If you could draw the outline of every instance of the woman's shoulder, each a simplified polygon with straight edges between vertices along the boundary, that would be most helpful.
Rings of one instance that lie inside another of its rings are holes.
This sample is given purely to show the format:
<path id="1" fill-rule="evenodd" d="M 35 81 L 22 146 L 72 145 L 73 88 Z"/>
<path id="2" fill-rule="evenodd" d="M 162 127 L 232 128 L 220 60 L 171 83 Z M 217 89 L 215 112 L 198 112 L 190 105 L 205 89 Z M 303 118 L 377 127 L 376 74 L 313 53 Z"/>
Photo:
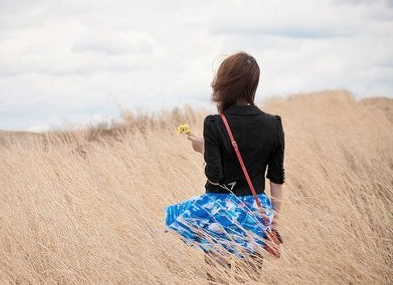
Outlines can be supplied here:
<path id="1" fill-rule="evenodd" d="M 265 112 L 261 110 L 259 115 L 263 120 L 273 124 L 277 124 L 277 123 L 281 124 L 281 116 L 276 114 L 272 114 Z M 210 114 L 206 116 L 204 120 L 204 124 L 214 124 L 218 121 L 216 120 L 220 120 L 220 115 L 218 114 Z"/>
<path id="2" fill-rule="evenodd" d="M 264 119 L 265 120 L 273 124 L 281 124 L 281 116 L 277 114 L 275 114 L 267 113 L 263 111 L 262 112 L 261 114 Z"/>
<path id="3" fill-rule="evenodd" d="M 206 116 L 204 120 L 204 124 L 214 124 L 217 120 L 219 118 L 219 114 L 210 114 Z"/>
<path id="4" fill-rule="evenodd" d="M 284 136 L 284 132 L 282 122 L 281 116 L 276 114 L 272 114 L 264 113 L 269 125 L 271 130 L 277 133 L 279 140 L 282 141 Z"/>
<path id="5" fill-rule="evenodd" d="M 206 131 L 215 132 L 217 128 L 216 125 L 217 125 L 217 121 L 219 116 L 218 114 L 210 114 L 212 115 L 207 115 L 204 120 L 204 131 Z"/>
<path id="6" fill-rule="evenodd" d="M 262 118 L 261 122 L 263 122 L 263 125 L 267 127 L 271 131 L 281 135 L 284 131 L 283 130 L 282 120 L 280 115 L 276 114 L 272 114 L 264 112 L 262 112 Z"/>
<path id="7" fill-rule="evenodd" d="M 275 114 L 269 113 L 261 109 L 260 109 L 261 111 L 261 115 L 267 118 L 274 120 L 278 117 L 281 117 L 277 114 Z"/>

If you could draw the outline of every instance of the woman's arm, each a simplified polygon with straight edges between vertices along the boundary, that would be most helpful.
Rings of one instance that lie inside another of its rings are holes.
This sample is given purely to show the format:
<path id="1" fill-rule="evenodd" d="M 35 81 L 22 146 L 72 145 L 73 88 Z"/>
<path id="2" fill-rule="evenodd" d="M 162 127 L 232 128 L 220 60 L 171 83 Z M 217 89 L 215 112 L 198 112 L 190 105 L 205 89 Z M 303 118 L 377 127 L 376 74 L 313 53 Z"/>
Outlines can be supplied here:
<path id="1" fill-rule="evenodd" d="M 212 115 L 210 115 L 205 118 L 204 122 L 203 135 L 204 151 L 203 151 L 205 163 L 205 174 L 209 182 L 221 184 L 223 179 L 224 179 L 221 158 L 220 150 L 218 144 L 217 130 L 215 126 L 215 117 Z M 198 144 L 201 145 L 201 142 Z"/>
<path id="2" fill-rule="evenodd" d="M 273 227 L 277 227 L 279 219 L 281 205 L 283 184 L 285 179 L 285 173 L 283 164 L 284 160 L 284 154 L 285 144 L 284 133 L 280 117 L 276 115 L 277 123 L 277 147 L 270 158 L 268 164 L 268 168 L 267 177 L 270 181 L 270 187 L 272 204 L 274 208 L 275 212 L 272 224 Z"/>
<path id="3" fill-rule="evenodd" d="M 270 188 L 272 204 L 274 209 L 274 217 L 272 222 L 272 226 L 275 228 L 277 228 L 279 219 L 280 210 L 281 206 L 282 194 L 282 190 L 283 186 L 282 184 L 278 184 L 271 182 L 270 183 Z"/>
<path id="4" fill-rule="evenodd" d="M 219 185 L 223 177 L 223 173 L 219 148 L 217 142 L 217 132 L 214 126 L 214 117 L 211 115 L 205 118 L 204 122 L 203 137 L 198 137 L 193 135 L 189 135 L 188 138 L 192 143 L 193 150 L 200 153 L 204 155 L 205 165 L 205 174 L 209 182 L 214 185 Z"/>

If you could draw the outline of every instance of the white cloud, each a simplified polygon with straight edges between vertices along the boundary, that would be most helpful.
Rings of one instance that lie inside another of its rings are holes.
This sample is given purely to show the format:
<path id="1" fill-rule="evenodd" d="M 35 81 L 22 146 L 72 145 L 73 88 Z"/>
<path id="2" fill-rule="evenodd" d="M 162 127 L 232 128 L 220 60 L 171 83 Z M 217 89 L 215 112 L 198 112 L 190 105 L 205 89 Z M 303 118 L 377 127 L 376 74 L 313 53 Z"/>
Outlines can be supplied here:
<path id="1" fill-rule="evenodd" d="M 83 121 L 102 116 L 116 116 L 119 107 L 134 110 L 154 111 L 180 104 L 208 105 L 210 92 L 210 84 L 216 64 L 223 55 L 239 50 L 248 51 L 256 57 L 260 64 L 263 73 L 257 99 L 274 94 L 286 94 L 330 88 L 346 88 L 361 96 L 384 95 L 393 97 L 393 7 L 389 1 L 322 0 L 317 1 L 305 0 L 292 1 L 276 0 L 241 0 L 185 1 L 176 0 L 124 1 L 52 1 L 46 0 L 30 1 L 24 0 L 8 1 L 0 0 L 0 129 L 41 129 L 45 126 L 56 126 L 65 122 Z"/>

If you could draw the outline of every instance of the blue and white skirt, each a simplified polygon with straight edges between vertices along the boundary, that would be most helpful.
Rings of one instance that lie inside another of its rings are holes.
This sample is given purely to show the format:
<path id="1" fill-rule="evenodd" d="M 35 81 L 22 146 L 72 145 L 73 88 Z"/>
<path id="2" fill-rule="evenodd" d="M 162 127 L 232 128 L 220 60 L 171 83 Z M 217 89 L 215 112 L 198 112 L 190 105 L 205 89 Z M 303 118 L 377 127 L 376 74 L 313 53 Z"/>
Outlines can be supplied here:
<path id="1" fill-rule="evenodd" d="M 169 206 L 165 209 L 166 213 L 166 230 L 171 230 L 180 235 L 185 243 L 191 246 L 195 246 L 200 248 L 206 252 L 217 252 L 221 253 L 226 252 L 242 257 L 246 254 L 252 254 L 260 251 L 263 245 L 265 236 L 264 232 L 269 225 L 265 225 L 259 209 L 252 195 L 246 196 L 236 196 L 232 194 L 207 193 L 203 195 L 194 197 L 181 203 Z M 263 207 L 265 216 L 268 220 L 270 225 L 273 218 L 273 210 L 272 205 L 268 196 L 264 194 L 259 194 L 258 197 Z"/>

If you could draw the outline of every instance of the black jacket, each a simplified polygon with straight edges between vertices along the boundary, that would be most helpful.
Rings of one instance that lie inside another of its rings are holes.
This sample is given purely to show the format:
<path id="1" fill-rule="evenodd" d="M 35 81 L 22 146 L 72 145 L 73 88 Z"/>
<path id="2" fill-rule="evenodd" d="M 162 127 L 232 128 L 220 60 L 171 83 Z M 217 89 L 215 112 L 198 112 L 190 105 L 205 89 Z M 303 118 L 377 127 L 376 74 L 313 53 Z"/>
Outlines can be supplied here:
<path id="1" fill-rule="evenodd" d="M 266 177 L 273 183 L 284 184 L 284 169 L 283 165 L 284 153 L 284 134 L 280 116 L 275 116 L 265 113 L 255 106 L 251 105 L 234 105 L 225 110 L 224 112 L 232 131 L 234 137 L 238 144 L 240 152 L 257 193 L 263 193 L 265 188 L 265 173 L 267 168 L 267 173 Z M 225 185 L 239 196 L 250 195 L 252 194 L 249 188 L 222 120 L 219 115 L 208 115 L 204 121 L 204 132 L 205 150 L 204 157 L 206 164 L 205 169 L 205 173 L 208 180 L 205 186 L 206 192 L 223 193 L 228 193 L 228 191 L 219 186 L 213 184 L 208 181 Z"/>

